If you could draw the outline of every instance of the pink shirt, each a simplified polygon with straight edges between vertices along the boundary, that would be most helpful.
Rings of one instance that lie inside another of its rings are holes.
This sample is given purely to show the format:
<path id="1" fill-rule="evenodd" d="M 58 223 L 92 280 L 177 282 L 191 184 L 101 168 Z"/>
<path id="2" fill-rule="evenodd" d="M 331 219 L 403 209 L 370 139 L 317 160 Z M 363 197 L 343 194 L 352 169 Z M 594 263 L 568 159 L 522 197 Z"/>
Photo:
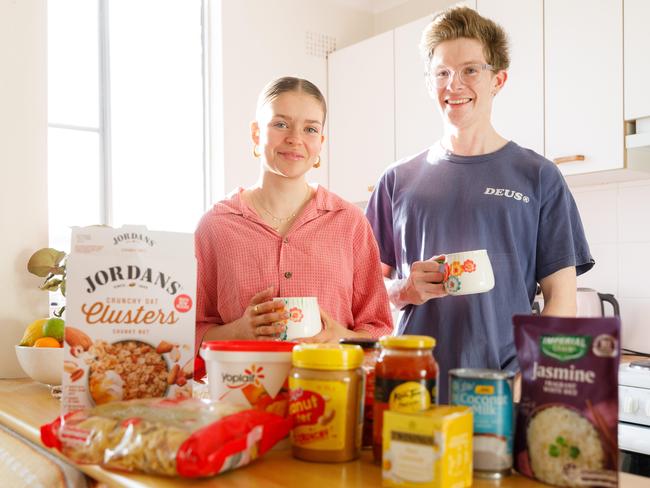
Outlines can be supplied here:
<path id="1" fill-rule="evenodd" d="M 272 285 L 279 297 L 300 296 L 316 296 L 321 307 L 337 321 L 351 329 L 368 331 L 374 338 L 392 332 L 392 322 L 387 294 L 383 281 L 377 243 L 367 220 L 360 209 L 319 186 L 315 195 L 297 218 L 286 236 L 282 237 L 262 220 L 241 198 L 242 188 L 229 198 L 218 203 L 202 217 L 195 234 L 196 254 L 198 265 L 197 312 L 197 350 L 207 329 L 213 324 L 229 323 L 241 317 L 252 296 Z"/>

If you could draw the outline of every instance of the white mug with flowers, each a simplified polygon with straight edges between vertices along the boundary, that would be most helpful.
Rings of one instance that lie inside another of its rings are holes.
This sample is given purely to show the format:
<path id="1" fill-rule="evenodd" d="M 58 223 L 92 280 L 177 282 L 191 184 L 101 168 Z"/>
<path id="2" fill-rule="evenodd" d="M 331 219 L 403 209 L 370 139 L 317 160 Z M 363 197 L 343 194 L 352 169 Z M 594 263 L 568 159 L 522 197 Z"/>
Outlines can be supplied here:
<path id="1" fill-rule="evenodd" d="M 486 249 L 452 253 L 445 254 L 444 269 L 444 283 L 445 289 L 449 295 L 463 295 L 487 292 L 494 287 L 494 273 Z"/>

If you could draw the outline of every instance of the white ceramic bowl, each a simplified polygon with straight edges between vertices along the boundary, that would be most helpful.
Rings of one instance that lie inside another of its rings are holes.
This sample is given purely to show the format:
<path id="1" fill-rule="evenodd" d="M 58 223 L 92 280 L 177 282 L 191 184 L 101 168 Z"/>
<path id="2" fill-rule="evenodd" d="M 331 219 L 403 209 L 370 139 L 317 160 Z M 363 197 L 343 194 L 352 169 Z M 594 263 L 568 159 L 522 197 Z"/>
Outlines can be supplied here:
<path id="1" fill-rule="evenodd" d="M 57 348 L 29 347 L 16 345 L 15 348 L 19 364 L 27 375 L 35 381 L 52 386 L 61 385 L 62 381 L 63 367 L 63 348 Z"/>

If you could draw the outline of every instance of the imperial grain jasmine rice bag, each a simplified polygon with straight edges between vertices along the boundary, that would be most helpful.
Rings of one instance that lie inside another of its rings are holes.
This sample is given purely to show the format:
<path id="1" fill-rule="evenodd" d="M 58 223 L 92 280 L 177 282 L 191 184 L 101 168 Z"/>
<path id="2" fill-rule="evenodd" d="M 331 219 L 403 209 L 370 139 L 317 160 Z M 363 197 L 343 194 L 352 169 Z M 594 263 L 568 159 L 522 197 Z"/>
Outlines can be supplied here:
<path id="1" fill-rule="evenodd" d="M 117 229 L 96 226 L 73 229 L 71 252 L 67 259 L 67 296 L 64 350 L 63 413 L 115 401 L 154 397 L 182 397 L 191 396 L 194 351 L 196 267 L 193 234 L 148 231 L 145 227 L 124 227 Z"/>
<path id="2" fill-rule="evenodd" d="M 518 412 L 515 444 L 516 468 L 520 473 L 557 486 L 594 486 L 610 488 L 617 485 L 617 439 L 619 343 L 620 323 L 618 318 L 569 318 L 530 316 L 514 316 L 515 340 L 522 376 L 522 394 Z"/>

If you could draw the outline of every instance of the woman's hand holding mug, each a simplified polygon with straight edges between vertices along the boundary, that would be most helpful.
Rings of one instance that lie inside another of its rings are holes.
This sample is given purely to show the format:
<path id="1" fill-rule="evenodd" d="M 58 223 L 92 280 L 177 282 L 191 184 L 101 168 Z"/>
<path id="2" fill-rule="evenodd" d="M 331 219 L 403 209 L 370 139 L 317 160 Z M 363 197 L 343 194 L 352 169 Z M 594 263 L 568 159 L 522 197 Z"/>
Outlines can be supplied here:
<path id="1" fill-rule="evenodd" d="M 273 300 L 274 291 L 273 287 L 269 287 L 253 296 L 243 315 L 239 320 L 241 325 L 238 328 L 241 334 L 240 339 L 247 340 L 275 340 L 285 331 L 286 327 L 284 323 L 289 316 L 285 310 L 284 303 L 280 300 Z"/>

